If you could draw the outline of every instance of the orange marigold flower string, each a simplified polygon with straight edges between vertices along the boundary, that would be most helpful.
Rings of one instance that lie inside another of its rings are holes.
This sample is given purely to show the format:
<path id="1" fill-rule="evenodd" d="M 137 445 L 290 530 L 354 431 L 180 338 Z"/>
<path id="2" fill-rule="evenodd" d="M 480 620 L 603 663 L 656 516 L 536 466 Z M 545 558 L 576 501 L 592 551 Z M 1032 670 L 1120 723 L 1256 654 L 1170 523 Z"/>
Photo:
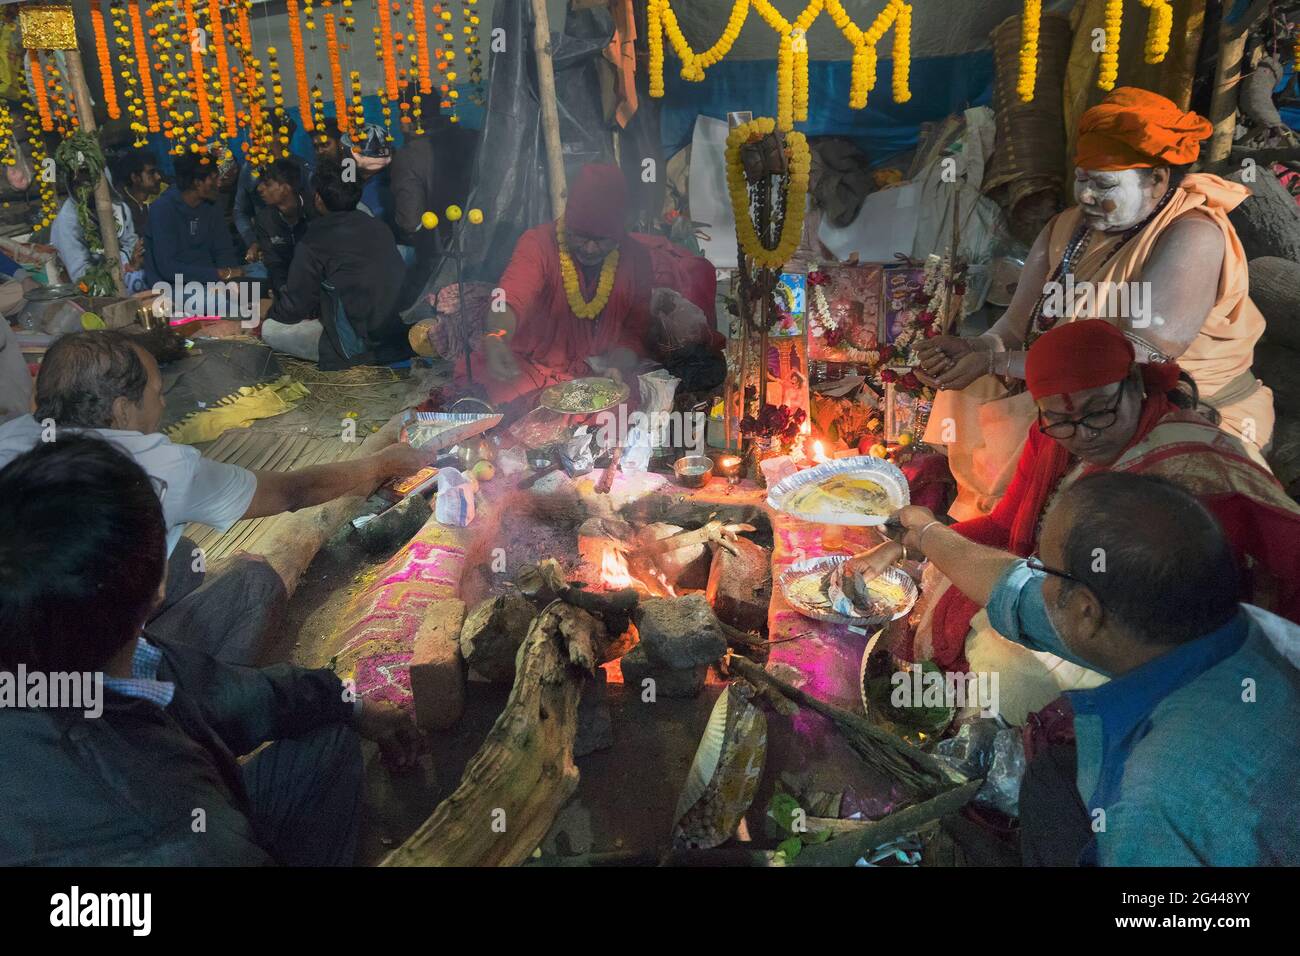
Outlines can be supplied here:
<path id="1" fill-rule="evenodd" d="M 326 13 L 324 17 L 325 29 L 337 126 L 341 132 L 349 132 L 349 122 L 345 89 L 339 55 L 339 48 L 334 14 Z"/>
<path id="2" fill-rule="evenodd" d="M 117 95 L 115 78 L 109 51 L 106 28 L 102 8 L 102 0 L 91 0 L 90 8 L 92 24 L 104 93 L 106 110 L 110 118 L 117 119 L 122 115 Z"/>
<path id="3" fill-rule="evenodd" d="M 418 58 L 419 88 L 421 93 L 427 95 L 433 93 L 433 83 L 428 52 L 426 15 L 423 0 L 417 0 L 414 4 L 414 47 Z"/>
<path id="4" fill-rule="evenodd" d="M 379 23 L 378 27 L 379 37 L 382 42 L 382 57 L 385 80 L 385 88 L 390 94 L 395 96 L 398 88 L 391 17 L 391 9 L 389 0 L 378 0 Z"/>
<path id="5" fill-rule="evenodd" d="M 53 118 L 51 114 L 47 88 L 39 56 L 37 50 L 28 50 L 29 58 L 32 92 L 37 108 L 40 119 L 41 129 L 47 132 L 53 131 L 54 127 Z"/>
<path id="6" fill-rule="evenodd" d="M 234 95 L 227 49 L 227 43 L 220 0 L 208 0 L 208 8 L 212 40 L 216 54 L 216 66 L 220 84 L 226 137 L 234 138 L 238 133 Z"/>
<path id="7" fill-rule="evenodd" d="M 301 18 L 297 0 L 287 0 L 287 9 L 290 41 L 294 58 L 295 83 L 299 110 L 304 130 L 310 132 L 314 130 L 314 126 L 310 106 L 310 95 L 302 36 Z"/>
<path id="8" fill-rule="evenodd" d="M 134 41 L 137 65 L 144 102 L 148 128 L 149 132 L 157 132 L 161 129 L 149 62 L 148 51 L 139 2 L 128 5 Z"/>

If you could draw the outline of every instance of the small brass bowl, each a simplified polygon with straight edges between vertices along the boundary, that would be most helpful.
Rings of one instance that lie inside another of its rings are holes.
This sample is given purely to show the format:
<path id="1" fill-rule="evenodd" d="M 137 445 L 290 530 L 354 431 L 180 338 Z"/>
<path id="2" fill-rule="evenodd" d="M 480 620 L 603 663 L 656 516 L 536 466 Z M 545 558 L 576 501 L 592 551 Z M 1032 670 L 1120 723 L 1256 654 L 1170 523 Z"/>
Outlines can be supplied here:
<path id="1" fill-rule="evenodd" d="M 714 475 L 714 463 L 712 459 L 706 456 L 686 456 L 677 460 L 673 466 L 674 474 L 678 483 L 685 487 L 694 488 L 703 487 Z"/>

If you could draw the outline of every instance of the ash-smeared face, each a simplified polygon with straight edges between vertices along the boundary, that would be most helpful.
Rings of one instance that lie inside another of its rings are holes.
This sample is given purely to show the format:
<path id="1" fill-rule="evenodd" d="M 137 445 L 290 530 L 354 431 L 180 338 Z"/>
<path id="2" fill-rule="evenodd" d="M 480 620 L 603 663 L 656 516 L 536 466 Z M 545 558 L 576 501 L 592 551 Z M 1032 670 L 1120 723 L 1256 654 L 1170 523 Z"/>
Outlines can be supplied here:
<path id="1" fill-rule="evenodd" d="M 1151 212 L 1159 198 L 1152 196 L 1151 181 L 1152 177 L 1139 170 L 1133 169 L 1110 171 L 1075 168 L 1074 195 L 1083 213 L 1085 222 L 1093 229 L 1106 232 L 1121 232 L 1135 225 Z"/>

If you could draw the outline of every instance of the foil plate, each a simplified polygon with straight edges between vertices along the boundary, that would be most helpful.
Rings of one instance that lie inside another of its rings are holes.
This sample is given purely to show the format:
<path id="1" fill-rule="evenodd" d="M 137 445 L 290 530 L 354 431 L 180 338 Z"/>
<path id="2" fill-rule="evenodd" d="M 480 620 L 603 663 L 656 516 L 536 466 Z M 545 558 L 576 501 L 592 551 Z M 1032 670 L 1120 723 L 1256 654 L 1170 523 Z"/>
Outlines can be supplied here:
<path id="1" fill-rule="evenodd" d="M 860 526 L 877 526 L 885 524 L 889 516 L 845 513 L 818 513 L 793 510 L 787 506 L 794 494 L 809 485 L 819 483 L 837 475 L 855 475 L 875 481 L 884 489 L 890 500 L 891 513 L 910 504 L 910 491 L 906 477 L 898 467 L 887 460 L 870 456 L 856 456 L 831 461 L 798 472 L 785 478 L 769 490 L 767 503 L 775 509 L 805 521 L 826 524 Z"/>
<path id="2" fill-rule="evenodd" d="M 880 614 L 869 616 L 841 613 L 847 609 L 843 602 L 836 602 L 824 587 L 819 588 L 824 601 L 810 602 L 800 597 L 796 585 L 801 581 L 809 578 L 824 579 L 830 571 L 849 560 L 848 555 L 826 555 L 795 562 L 781 572 L 778 583 L 784 598 L 794 610 L 809 618 L 830 623 L 858 626 L 867 629 L 879 628 L 908 614 L 916 602 L 919 593 L 915 581 L 901 568 L 891 567 L 880 576 L 904 588 L 908 598 L 905 604 L 891 615 Z"/>
<path id="3" fill-rule="evenodd" d="M 539 399 L 539 405 L 551 411 L 569 415 L 592 415 L 610 409 L 626 401 L 630 394 L 630 387 L 625 383 L 619 383 L 609 378 L 597 377 L 587 377 L 555 384 L 543 390 Z M 565 398 L 573 391 L 584 386 L 597 386 L 613 386 L 612 399 L 606 403 L 598 406 L 594 405 L 578 409 L 567 408 Z"/>

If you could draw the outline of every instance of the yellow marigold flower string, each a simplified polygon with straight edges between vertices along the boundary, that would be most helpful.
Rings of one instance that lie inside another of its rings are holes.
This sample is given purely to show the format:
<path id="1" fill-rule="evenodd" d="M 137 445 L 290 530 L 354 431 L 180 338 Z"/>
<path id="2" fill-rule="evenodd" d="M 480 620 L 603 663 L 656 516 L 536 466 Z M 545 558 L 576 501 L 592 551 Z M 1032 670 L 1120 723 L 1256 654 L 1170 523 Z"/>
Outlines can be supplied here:
<path id="1" fill-rule="evenodd" d="M 1021 43 L 1019 54 L 1019 71 L 1017 91 L 1022 102 L 1032 102 L 1036 85 L 1037 61 L 1042 9 L 1042 0 L 1026 0 L 1022 21 Z"/>
<path id="2" fill-rule="evenodd" d="M 563 216 L 556 223 L 563 283 L 568 303 L 575 316 L 590 320 L 596 319 L 606 306 L 611 295 L 619 260 L 619 251 L 616 247 L 605 257 L 594 297 L 589 302 L 583 298 L 575 265 L 568 251 Z"/>
<path id="3" fill-rule="evenodd" d="M 741 158 L 741 148 L 750 141 L 771 134 L 778 125 L 772 118 L 759 118 L 730 130 L 727 138 L 726 153 L 727 183 L 735 217 L 738 241 L 742 253 L 760 267 L 778 269 L 794 255 L 801 241 L 811 166 L 811 154 L 804 135 L 796 131 L 784 131 L 784 137 L 789 153 L 789 169 L 784 204 L 784 218 L 776 245 L 769 250 L 758 234 L 750 210 L 748 183 Z"/>
<path id="4" fill-rule="evenodd" d="M 1107 92 L 1113 90 L 1118 76 L 1118 53 L 1121 31 L 1122 33 L 1123 0 L 1107 0 L 1104 16 L 1105 48 L 1101 54 L 1097 82 L 1097 87 Z"/>
<path id="5" fill-rule="evenodd" d="M 1163 62 L 1169 50 L 1173 19 L 1172 5 L 1166 0 L 1140 0 L 1149 10 L 1149 23 L 1144 49 L 1145 63 L 1156 64 Z"/>

